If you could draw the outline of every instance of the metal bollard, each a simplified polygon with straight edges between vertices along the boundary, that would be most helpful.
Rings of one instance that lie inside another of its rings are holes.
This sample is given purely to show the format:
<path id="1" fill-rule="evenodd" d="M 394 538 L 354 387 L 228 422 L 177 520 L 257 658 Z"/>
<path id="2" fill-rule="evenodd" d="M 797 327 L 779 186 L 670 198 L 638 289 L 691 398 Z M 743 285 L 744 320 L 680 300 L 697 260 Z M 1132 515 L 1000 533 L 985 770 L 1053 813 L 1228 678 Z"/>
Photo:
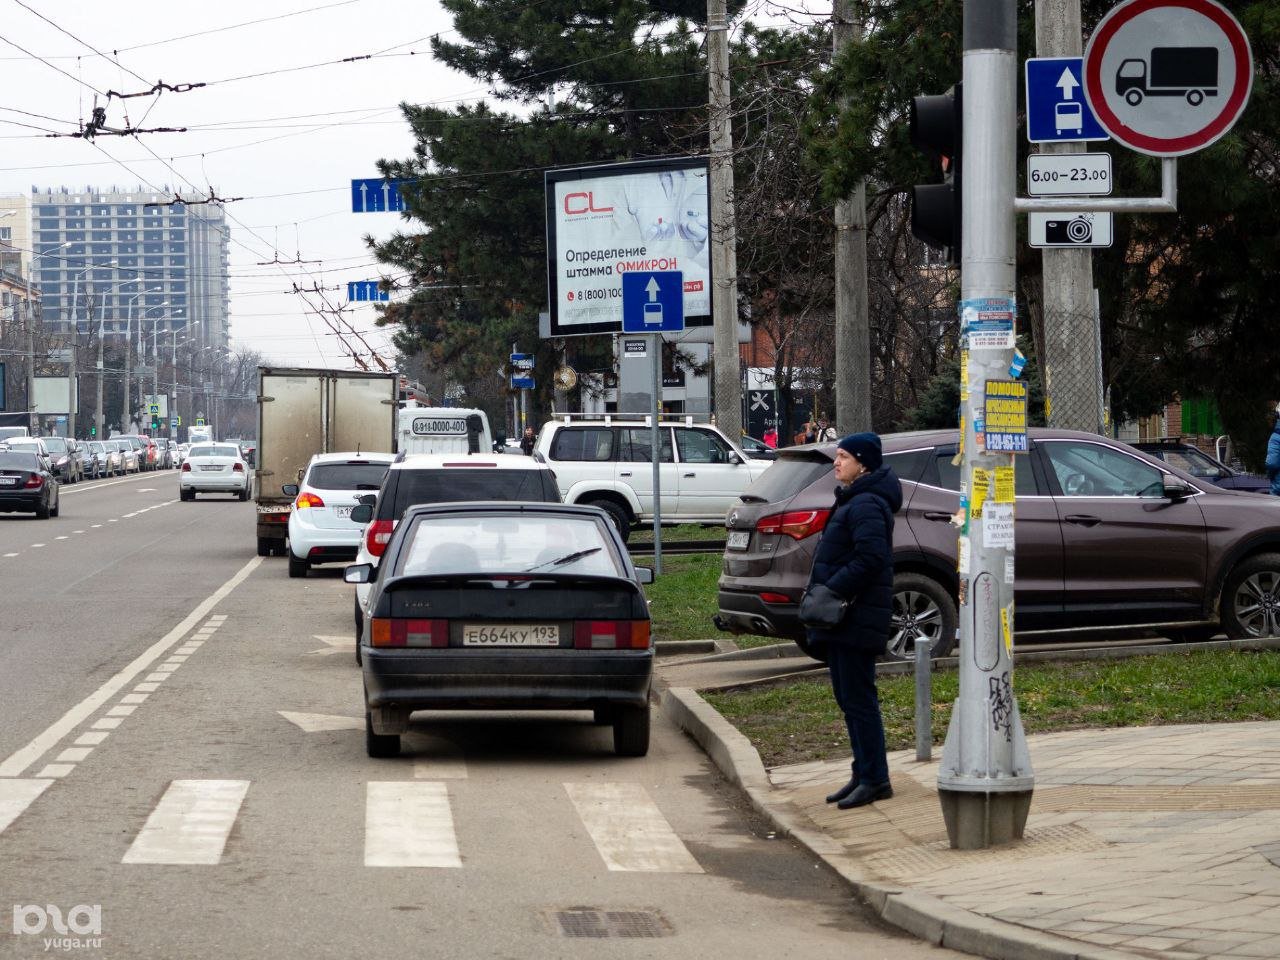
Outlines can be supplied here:
<path id="1" fill-rule="evenodd" d="M 915 726 L 916 760 L 921 762 L 930 760 L 932 744 L 931 728 L 932 724 L 931 641 L 924 637 L 917 637 L 914 645 L 915 661 Z"/>

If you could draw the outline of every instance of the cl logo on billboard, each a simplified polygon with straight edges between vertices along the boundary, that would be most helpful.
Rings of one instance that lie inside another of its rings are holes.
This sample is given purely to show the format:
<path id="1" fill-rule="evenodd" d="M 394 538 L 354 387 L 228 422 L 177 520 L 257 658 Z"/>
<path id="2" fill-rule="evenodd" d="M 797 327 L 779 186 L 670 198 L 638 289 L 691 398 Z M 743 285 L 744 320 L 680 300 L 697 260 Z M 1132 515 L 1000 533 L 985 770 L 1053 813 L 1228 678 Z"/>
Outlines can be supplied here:
<path id="1" fill-rule="evenodd" d="M 591 213 L 600 213 L 613 212 L 613 206 L 601 207 L 595 206 L 592 191 L 570 193 L 565 196 L 563 205 L 565 213 L 570 216 Z"/>

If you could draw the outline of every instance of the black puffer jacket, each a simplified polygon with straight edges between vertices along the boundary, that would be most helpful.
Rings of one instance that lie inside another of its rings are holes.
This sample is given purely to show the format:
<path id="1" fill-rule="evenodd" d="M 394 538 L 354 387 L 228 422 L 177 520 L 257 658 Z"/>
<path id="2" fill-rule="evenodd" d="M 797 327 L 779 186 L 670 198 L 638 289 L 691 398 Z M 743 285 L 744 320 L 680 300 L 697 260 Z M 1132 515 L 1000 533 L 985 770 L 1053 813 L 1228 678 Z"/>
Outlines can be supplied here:
<path id="1" fill-rule="evenodd" d="M 885 652 L 891 616 L 893 579 L 892 551 L 894 515 L 902 506 L 901 483 L 891 468 L 883 466 L 875 471 L 837 489 L 835 504 L 816 551 L 810 580 L 811 584 L 823 584 L 850 603 L 845 619 L 833 629 L 809 629 L 810 642 L 847 644 L 865 652 L 878 655 Z"/>

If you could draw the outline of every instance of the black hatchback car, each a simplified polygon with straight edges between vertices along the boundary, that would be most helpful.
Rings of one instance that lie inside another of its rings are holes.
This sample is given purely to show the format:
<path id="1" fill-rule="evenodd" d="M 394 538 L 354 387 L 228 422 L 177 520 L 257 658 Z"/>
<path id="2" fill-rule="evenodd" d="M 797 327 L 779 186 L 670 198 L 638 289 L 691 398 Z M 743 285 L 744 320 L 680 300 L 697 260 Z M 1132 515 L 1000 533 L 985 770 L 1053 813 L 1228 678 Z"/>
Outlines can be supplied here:
<path id="1" fill-rule="evenodd" d="M 649 610 L 640 584 L 652 581 L 652 571 L 634 567 L 614 524 L 600 508 L 575 505 L 490 502 L 421 505 L 408 509 L 390 539 L 376 573 L 370 564 L 349 565 L 344 578 L 350 583 L 374 580 L 369 612 L 361 640 L 368 754 L 378 758 L 397 754 L 412 711 L 430 709 L 572 709 L 593 711 L 596 722 L 612 724 L 614 750 L 625 757 L 647 754 L 650 724 L 649 696 L 653 667 Z"/>
<path id="2" fill-rule="evenodd" d="M 60 509 L 59 486 L 56 479 L 37 454 L 31 452 L 0 450 L 0 512 L 32 512 L 40 519 L 58 515 Z"/>

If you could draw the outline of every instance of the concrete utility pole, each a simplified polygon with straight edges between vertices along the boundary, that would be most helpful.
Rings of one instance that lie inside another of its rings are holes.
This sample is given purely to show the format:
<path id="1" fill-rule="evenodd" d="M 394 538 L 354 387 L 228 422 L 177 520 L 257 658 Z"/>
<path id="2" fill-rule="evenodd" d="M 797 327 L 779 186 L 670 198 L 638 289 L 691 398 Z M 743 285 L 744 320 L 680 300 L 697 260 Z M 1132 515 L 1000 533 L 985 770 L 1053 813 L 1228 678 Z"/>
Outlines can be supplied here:
<path id="1" fill-rule="evenodd" d="M 837 202 L 834 213 L 835 231 L 834 271 L 835 287 L 835 346 L 836 400 L 835 423 L 842 434 L 871 430 L 870 376 L 871 364 L 868 291 L 865 181 L 860 181 L 851 196 Z M 833 45 L 836 57 L 861 36 L 861 24 L 855 22 L 853 0 L 835 0 L 833 11 Z"/>
<path id="2" fill-rule="evenodd" d="M 103 438 L 104 414 L 103 408 L 104 398 L 104 336 L 106 307 L 105 303 L 106 295 L 104 290 L 100 312 L 97 349 L 96 366 L 95 436 L 98 440 Z M 90 327 L 92 327 L 92 287 L 90 293 Z"/>
<path id="3" fill-rule="evenodd" d="M 1103 408 L 1099 318 L 1095 310 L 1091 249 L 1047 248 L 1042 251 L 1044 356 L 1042 362 L 1044 389 L 1049 402 L 1049 426 L 1101 433 Z M 1083 52 L 1080 0 L 1035 0 L 1037 56 L 1044 57 L 1079 57 Z M 1080 143 L 1039 144 L 1041 154 L 1070 154 L 1087 152 Z"/>
<path id="4" fill-rule="evenodd" d="M 707 49 L 708 55 L 710 124 L 710 185 L 712 306 L 713 313 L 714 401 L 717 425 L 735 443 L 742 434 L 742 390 L 738 336 L 736 244 L 736 223 L 734 205 L 733 147 L 730 114 L 730 87 L 727 16 L 725 0 L 707 0 Z"/>
<path id="5" fill-rule="evenodd" d="M 1013 578 L 1013 454 L 989 452 L 974 419 L 987 414 L 986 381 L 1009 379 L 1015 309 L 1015 194 L 1016 0 L 965 0 L 963 24 L 961 319 L 967 359 L 961 387 L 962 404 L 961 529 L 959 540 L 960 693 L 954 706 L 938 776 L 939 796 L 951 846 L 960 849 L 983 848 L 1021 837 L 1032 797 L 1034 777 L 1012 686 Z"/>
<path id="6" fill-rule="evenodd" d="M 27 295 L 25 303 L 25 345 L 27 373 L 27 404 L 29 416 L 28 428 L 31 436 L 38 435 L 38 416 L 36 412 L 35 388 L 34 320 L 31 302 L 32 298 L 31 283 L 28 278 Z"/>

